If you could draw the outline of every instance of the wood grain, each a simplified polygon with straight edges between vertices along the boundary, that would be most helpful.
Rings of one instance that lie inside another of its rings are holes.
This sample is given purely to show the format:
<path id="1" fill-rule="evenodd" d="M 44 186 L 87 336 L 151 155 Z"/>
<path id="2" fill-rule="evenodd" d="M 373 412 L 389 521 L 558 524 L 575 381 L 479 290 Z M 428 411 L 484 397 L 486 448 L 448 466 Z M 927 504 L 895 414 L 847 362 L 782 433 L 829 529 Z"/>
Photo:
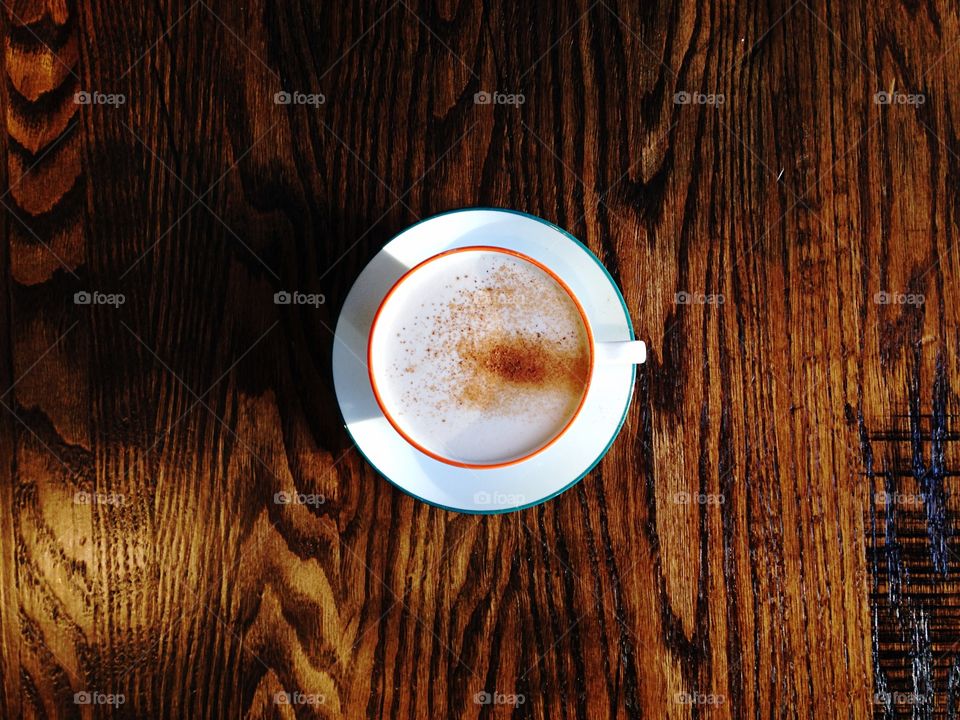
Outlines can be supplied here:
<path id="1" fill-rule="evenodd" d="M 344 3 L 183 0 L 143 5 L 63 0 L 6 0 L 0 9 L 4 41 L 0 283 L 0 716 L 14 718 L 489 718 L 951 718 L 959 716 L 956 448 L 960 356 L 956 98 L 960 96 L 957 7 L 940 0 L 875 4 L 780 0 L 754 4 L 590 1 L 533 3 L 391 0 Z M 461 516 L 419 504 L 379 478 L 350 445 L 332 393 L 330 355 L 337 312 L 358 272 L 394 233 L 435 212 L 472 205 L 513 207 L 549 219 L 585 241 L 615 277 L 650 353 L 622 434 L 595 472 L 549 504 L 502 517 Z M 321 307 L 274 305 L 281 289 L 324 294 Z M 475 103 L 482 92 L 523 95 L 520 105 Z M 76 292 L 124 297 L 122 304 L 77 303 Z M 277 492 L 313 495 L 314 504 L 278 504 Z M 323 97 L 312 104 L 275 102 L 280 92 Z"/>

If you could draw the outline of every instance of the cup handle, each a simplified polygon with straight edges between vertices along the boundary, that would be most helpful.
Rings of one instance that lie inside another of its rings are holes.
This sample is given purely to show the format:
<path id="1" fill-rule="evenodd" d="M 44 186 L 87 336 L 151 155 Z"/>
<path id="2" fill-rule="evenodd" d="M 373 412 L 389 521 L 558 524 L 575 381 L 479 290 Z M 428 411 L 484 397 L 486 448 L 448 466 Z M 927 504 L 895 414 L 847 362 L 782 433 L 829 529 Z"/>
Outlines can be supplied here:
<path id="1" fill-rule="evenodd" d="M 643 364 L 646 359 L 646 346 L 643 341 L 637 340 L 635 341 L 601 342 L 595 343 L 594 350 L 595 361 L 598 365 L 609 364 Z"/>

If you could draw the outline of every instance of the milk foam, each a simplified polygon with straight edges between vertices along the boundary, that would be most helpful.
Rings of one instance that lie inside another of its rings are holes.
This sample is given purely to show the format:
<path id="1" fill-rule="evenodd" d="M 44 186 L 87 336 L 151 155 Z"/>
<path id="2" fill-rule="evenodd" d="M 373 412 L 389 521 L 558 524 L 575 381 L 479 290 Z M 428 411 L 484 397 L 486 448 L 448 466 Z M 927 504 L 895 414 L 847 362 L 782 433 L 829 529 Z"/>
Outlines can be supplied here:
<path id="1" fill-rule="evenodd" d="M 471 464 L 495 464 L 526 456 L 547 444 L 567 425 L 581 403 L 590 367 L 589 341 L 580 313 L 567 292 L 548 274 L 535 265 L 512 255 L 494 251 L 466 250 L 435 259 L 414 272 L 392 294 L 378 318 L 372 349 L 372 368 L 380 398 L 390 416 L 415 443 L 444 458 Z"/>

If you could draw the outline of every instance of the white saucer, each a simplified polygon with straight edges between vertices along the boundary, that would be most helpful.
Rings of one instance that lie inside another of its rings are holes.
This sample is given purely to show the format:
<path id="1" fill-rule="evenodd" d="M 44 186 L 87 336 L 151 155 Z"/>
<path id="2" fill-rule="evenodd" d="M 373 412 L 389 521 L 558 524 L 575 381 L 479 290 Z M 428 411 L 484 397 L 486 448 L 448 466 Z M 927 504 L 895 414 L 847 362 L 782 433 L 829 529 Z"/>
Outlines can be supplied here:
<path id="1" fill-rule="evenodd" d="M 406 493 L 437 507 L 467 513 L 500 513 L 526 508 L 544 502 L 576 484 L 602 459 L 623 426 L 632 396 L 637 367 L 628 364 L 605 366 L 602 373 L 595 373 L 583 407 L 567 431 L 549 448 L 518 464 L 490 469 L 461 468 L 441 462 L 416 450 L 392 426 L 381 412 L 372 390 L 365 361 L 370 326 L 379 305 L 390 288 L 408 270 L 429 257 L 453 248 L 477 245 L 500 246 L 526 255 L 548 266 L 569 286 L 583 306 L 597 342 L 634 340 L 634 334 L 626 305 L 611 276 L 589 249 L 570 234 L 540 218 L 517 211 L 487 208 L 471 208 L 451 211 L 425 219 L 398 234 L 366 266 L 348 294 L 338 320 L 333 348 L 333 371 L 335 390 L 347 430 L 364 458 L 386 479 Z"/>

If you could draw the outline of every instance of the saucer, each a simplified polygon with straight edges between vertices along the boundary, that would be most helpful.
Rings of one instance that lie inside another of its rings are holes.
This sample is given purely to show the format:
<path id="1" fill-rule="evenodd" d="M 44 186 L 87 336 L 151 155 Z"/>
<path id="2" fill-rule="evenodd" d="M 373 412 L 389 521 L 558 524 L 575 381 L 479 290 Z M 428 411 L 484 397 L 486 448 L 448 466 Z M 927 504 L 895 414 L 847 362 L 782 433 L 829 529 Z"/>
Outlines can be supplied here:
<path id="1" fill-rule="evenodd" d="M 521 253 L 547 266 L 568 285 L 582 305 L 597 342 L 631 341 L 634 335 L 627 307 L 614 281 L 595 255 L 571 234 L 540 218 L 510 209 L 469 208 L 434 215 L 402 231 L 370 261 L 351 288 L 339 316 L 333 347 L 333 373 L 335 390 L 347 431 L 362 455 L 377 472 L 401 490 L 429 504 L 456 512 L 488 514 L 519 510 L 542 503 L 572 487 L 601 461 L 621 429 L 632 398 L 637 366 L 628 364 L 605 366 L 602 373 L 596 373 L 580 413 L 563 434 L 545 450 L 515 465 L 481 469 L 455 466 L 436 460 L 417 450 L 400 435 L 381 412 L 371 386 L 365 361 L 370 326 L 385 294 L 403 274 L 422 261 L 447 250 L 478 245 L 494 246 Z"/>

